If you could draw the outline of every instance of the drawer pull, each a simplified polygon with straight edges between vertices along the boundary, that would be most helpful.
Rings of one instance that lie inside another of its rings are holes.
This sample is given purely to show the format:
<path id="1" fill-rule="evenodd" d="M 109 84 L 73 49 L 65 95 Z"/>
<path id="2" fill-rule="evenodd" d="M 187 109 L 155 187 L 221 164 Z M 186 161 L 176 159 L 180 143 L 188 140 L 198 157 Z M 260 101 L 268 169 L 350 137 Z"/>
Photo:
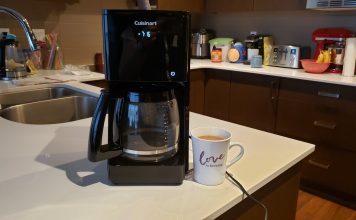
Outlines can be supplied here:
<path id="1" fill-rule="evenodd" d="M 340 94 L 338 93 L 333 93 L 322 91 L 318 91 L 318 95 L 320 96 L 332 98 L 338 99 L 340 98 Z"/>
<path id="2" fill-rule="evenodd" d="M 310 164 L 323 169 L 328 169 L 330 166 L 330 164 L 325 164 L 318 162 L 315 161 L 311 159 L 309 159 L 308 162 Z"/>
<path id="3" fill-rule="evenodd" d="M 335 130 L 336 124 L 331 122 L 319 121 L 318 120 L 313 122 L 314 126 L 325 128 L 333 130 L 334 128 Z"/>

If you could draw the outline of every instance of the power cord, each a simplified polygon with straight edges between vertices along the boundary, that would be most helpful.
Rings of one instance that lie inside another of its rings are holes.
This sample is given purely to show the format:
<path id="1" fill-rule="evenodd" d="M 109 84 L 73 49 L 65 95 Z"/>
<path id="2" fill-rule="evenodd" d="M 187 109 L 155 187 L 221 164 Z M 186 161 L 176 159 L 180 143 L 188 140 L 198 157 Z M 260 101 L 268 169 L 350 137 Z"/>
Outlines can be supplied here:
<path id="1" fill-rule="evenodd" d="M 264 220 L 268 220 L 268 210 L 266 206 L 262 203 L 249 194 L 244 188 L 230 173 L 226 171 L 227 176 L 239 187 L 242 192 L 255 202 L 264 209 Z"/>

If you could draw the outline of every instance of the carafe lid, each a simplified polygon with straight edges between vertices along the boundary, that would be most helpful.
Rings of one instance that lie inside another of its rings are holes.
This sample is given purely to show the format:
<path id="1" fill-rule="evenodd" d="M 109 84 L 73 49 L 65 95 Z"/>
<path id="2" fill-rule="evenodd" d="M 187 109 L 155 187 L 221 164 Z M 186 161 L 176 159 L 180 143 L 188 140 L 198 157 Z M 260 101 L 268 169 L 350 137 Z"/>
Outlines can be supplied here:
<path id="1" fill-rule="evenodd" d="M 175 99 L 174 91 L 172 90 L 167 90 L 165 91 L 161 91 L 145 92 L 129 91 L 126 96 L 127 100 L 131 102 L 159 102 L 168 101 L 174 99 Z"/>

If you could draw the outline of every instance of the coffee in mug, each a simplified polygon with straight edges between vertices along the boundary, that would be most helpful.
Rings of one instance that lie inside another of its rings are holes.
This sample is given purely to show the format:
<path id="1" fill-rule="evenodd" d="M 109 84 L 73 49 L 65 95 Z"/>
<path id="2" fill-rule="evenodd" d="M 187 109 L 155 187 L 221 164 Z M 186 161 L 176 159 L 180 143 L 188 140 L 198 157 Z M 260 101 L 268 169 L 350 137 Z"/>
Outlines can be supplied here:
<path id="1" fill-rule="evenodd" d="M 203 136 L 199 136 L 198 138 L 208 140 L 224 140 L 225 138 L 221 136 L 209 135 L 201 135 Z"/>
<path id="2" fill-rule="evenodd" d="M 230 132 L 224 129 L 215 127 L 199 127 L 191 130 L 190 134 L 191 134 L 193 153 L 193 160 L 194 170 L 193 177 L 195 181 L 201 184 L 206 185 L 217 185 L 223 183 L 225 176 L 226 168 L 230 166 L 236 162 L 242 157 L 244 153 L 244 149 L 242 145 L 238 143 L 230 144 L 231 134 Z M 240 147 L 240 153 L 228 162 L 227 157 L 228 151 L 233 147 Z"/>

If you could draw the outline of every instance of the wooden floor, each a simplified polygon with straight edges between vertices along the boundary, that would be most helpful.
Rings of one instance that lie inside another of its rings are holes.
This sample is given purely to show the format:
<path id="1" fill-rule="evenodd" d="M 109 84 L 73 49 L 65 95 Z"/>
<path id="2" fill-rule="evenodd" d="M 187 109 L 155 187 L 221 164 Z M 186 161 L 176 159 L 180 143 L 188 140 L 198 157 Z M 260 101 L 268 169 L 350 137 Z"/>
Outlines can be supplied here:
<path id="1" fill-rule="evenodd" d="M 297 207 L 296 220 L 356 220 L 356 211 L 352 209 L 348 208 L 324 199 L 305 192 L 303 191 L 299 191 L 298 202 Z"/>

